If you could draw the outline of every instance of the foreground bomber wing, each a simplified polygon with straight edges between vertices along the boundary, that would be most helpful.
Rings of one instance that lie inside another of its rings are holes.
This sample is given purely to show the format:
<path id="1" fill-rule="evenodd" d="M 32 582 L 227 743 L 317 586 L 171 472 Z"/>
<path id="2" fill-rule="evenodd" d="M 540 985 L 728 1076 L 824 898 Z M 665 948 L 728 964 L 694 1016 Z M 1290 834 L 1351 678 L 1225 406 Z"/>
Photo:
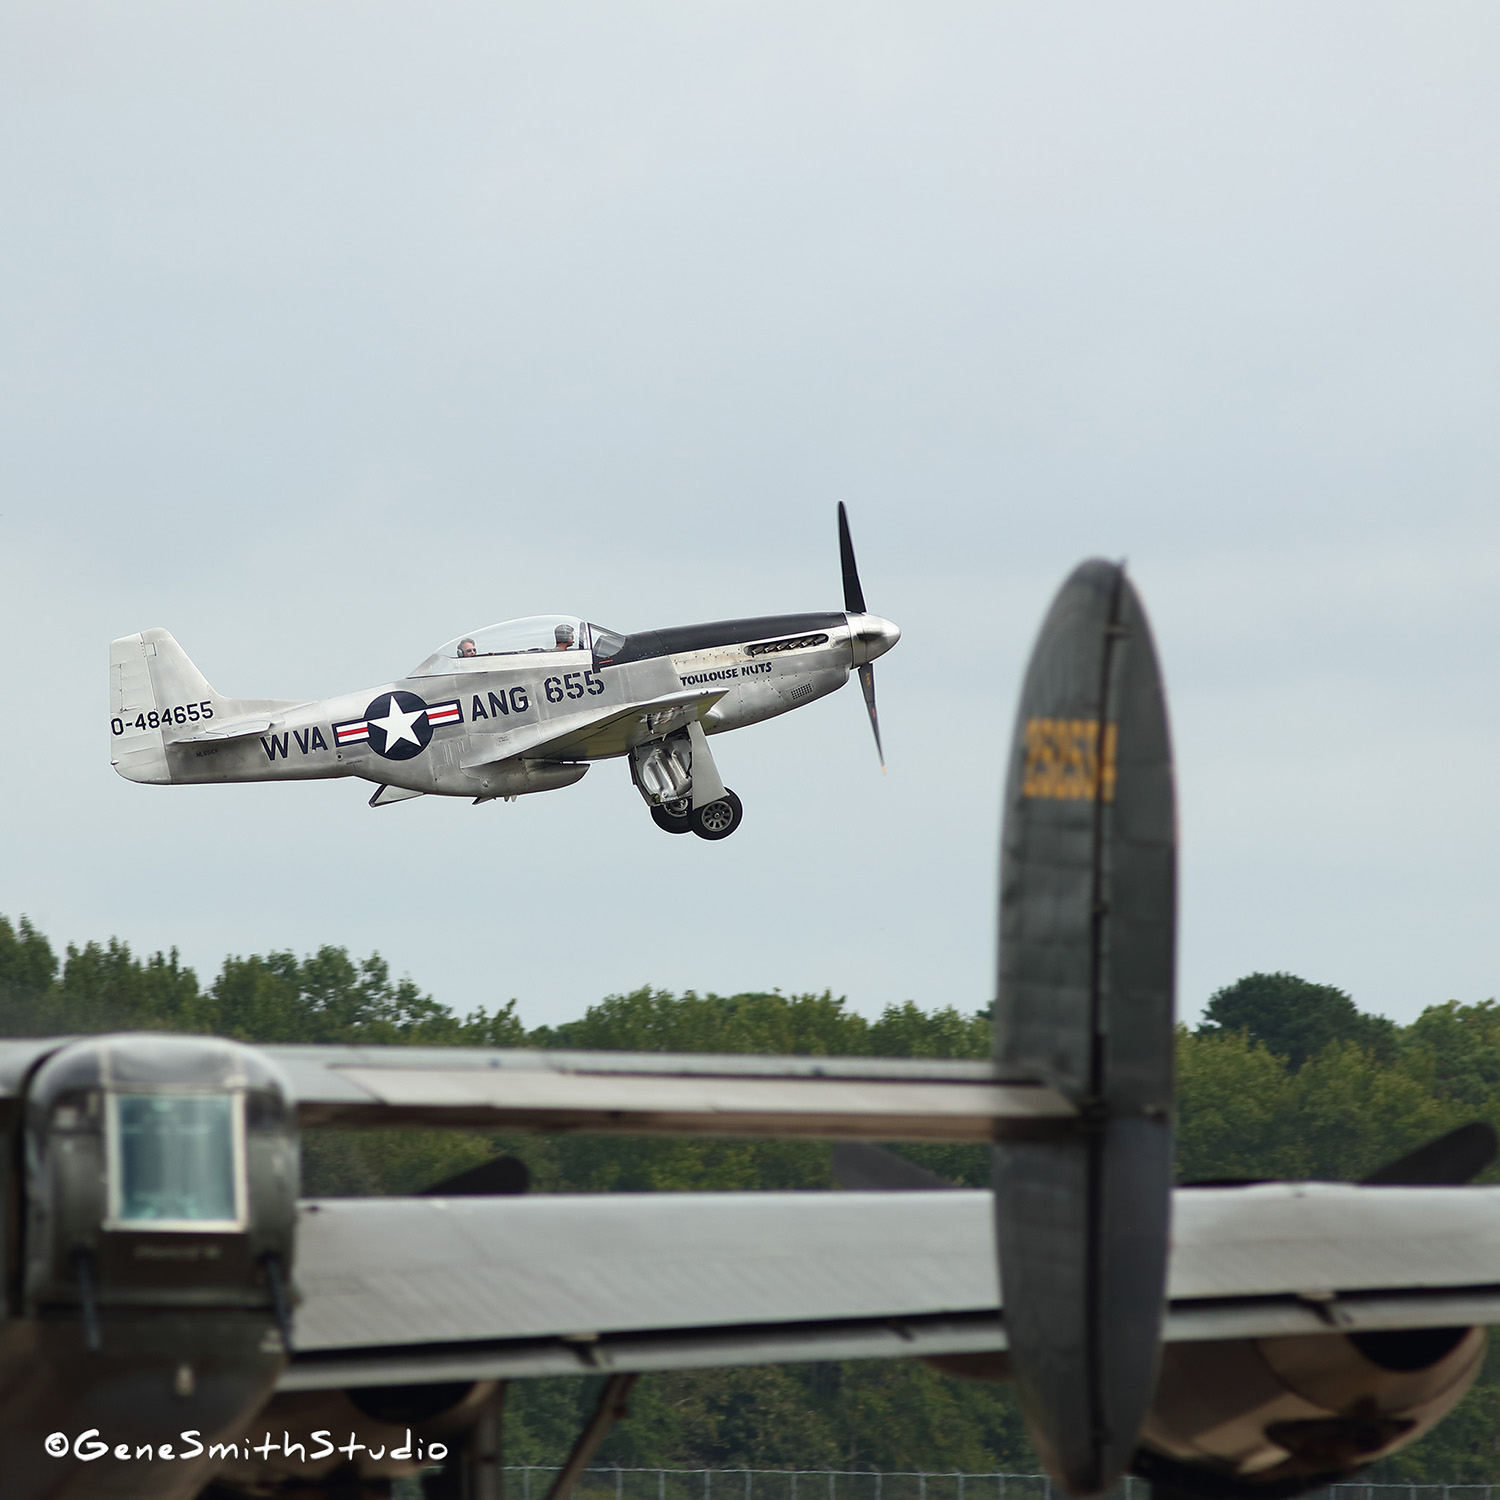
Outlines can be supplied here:
<path id="1" fill-rule="evenodd" d="M 1050 1087 L 999 1073 L 991 1063 L 947 1060 L 610 1053 L 405 1046 L 272 1045 L 254 1049 L 284 1070 L 293 1091 L 302 1126 L 385 1127 L 409 1124 L 497 1129 L 840 1139 L 988 1141 L 1010 1132 L 1033 1134 L 1066 1129 L 1077 1110 Z M 0 1042 L 0 1111 L 18 1105 L 31 1069 L 71 1040 L 55 1037 Z"/>
<path id="2" fill-rule="evenodd" d="M 290 1075 L 303 1125 L 380 1126 L 411 1124 L 533 1130 L 583 1130 L 619 1133 L 975 1141 L 988 1141 L 1007 1130 L 1044 1131 L 1065 1125 L 1077 1112 L 1057 1091 L 1021 1076 L 1004 1076 L 989 1063 L 937 1060 L 603 1053 L 403 1047 L 268 1046 L 262 1049 Z"/>
<path id="3" fill-rule="evenodd" d="M 459 1380 L 496 1375 L 570 1374 L 830 1358 L 896 1356 L 996 1347 L 996 1282 L 986 1193 L 943 1194 L 945 1213 L 925 1217 L 881 1194 L 625 1194 L 487 1199 L 321 1200 L 301 1205 L 293 1363 L 282 1378 L 282 1389 Z"/>
<path id="4" fill-rule="evenodd" d="M 301 1206 L 293 1357 L 280 1388 L 299 1389 L 829 1359 L 998 1354 L 1005 1349 L 989 1192 L 964 1190 L 938 1194 L 841 1193 L 665 1194 L 309 1201 Z M 1469 1325 L 1500 1319 L 1500 1188 L 1396 1188 L 1310 1183 L 1176 1191 L 1165 1334 L 1170 1343 Z"/>

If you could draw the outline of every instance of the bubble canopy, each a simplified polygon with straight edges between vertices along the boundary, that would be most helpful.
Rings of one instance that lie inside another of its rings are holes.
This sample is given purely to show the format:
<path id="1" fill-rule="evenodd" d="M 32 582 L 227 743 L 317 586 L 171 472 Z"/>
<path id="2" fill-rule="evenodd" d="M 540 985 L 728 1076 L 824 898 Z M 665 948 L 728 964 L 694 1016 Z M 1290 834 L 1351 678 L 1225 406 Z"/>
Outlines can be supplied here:
<path id="1" fill-rule="evenodd" d="M 620 640 L 619 634 L 594 625 L 577 616 L 558 614 L 526 617 L 505 621 L 466 633 L 447 642 L 422 663 L 417 672 L 463 670 L 466 663 L 474 663 L 479 669 L 487 670 L 499 664 L 492 659 L 543 653 L 591 650 L 596 642 L 606 638 Z"/>

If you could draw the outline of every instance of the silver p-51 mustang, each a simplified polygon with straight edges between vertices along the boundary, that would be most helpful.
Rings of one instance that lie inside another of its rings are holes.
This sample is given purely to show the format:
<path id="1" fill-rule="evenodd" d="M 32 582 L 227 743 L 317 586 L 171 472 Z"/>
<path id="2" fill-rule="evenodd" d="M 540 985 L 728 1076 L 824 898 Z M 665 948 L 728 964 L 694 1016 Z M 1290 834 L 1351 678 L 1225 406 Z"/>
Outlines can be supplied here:
<path id="1" fill-rule="evenodd" d="M 721 840 L 739 826 L 742 803 L 720 778 L 706 737 L 797 709 L 836 690 L 857 670 L 880 751 L 872 662 L 898 642 L 899 628 L 866 610 L 842 502 L 838 509 L 845 610 L 752 618 L 621 634 L 575 616 L 537 616 L 504 622 L 451 640 L 396 682 L 323 700 L 229 699 L 215 692 L 167 630 L 153 628 L 111 642 L 111 764 L 126 779 L 151 784 L 270 781 L 354 776 L 376 784 L 372 807 L 426 794 L 470 797 L 475 803 L 569 786 L 581 779 L 595 760 L 627 756 L 633 782 L 663 830 Z"/>

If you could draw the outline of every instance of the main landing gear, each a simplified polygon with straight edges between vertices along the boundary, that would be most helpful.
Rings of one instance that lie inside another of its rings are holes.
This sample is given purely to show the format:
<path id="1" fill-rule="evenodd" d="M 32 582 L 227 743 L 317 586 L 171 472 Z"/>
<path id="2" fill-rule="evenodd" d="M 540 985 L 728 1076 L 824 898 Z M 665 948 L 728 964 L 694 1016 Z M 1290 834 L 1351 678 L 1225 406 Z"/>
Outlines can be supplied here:
<path id="1" fill-rule="evenodd" d="M 685 810 L 679 814 L 671 812 L 667 806 L 658 804 L 650 808 L 651 817 L 658 827 L 669 833 L 680 834 L 691 832 L 706 840 L 717 841 L 727 837 L 738 828 L 742 819 L 742 803 L 734 792 L 726 788 L 722 797 L 704 805 Z"/>
<path id="2" fill-rule="evenodd" d="M 629 752 L 632 781 L 646 802 L 654 823 L 666 832 L 676 834 L 691 832 L 706 840 L 715 841 L 728 837 L 741 823 L 743 806 L 735 793 L 723 786 L 701 726 L 695 722 L 663 739 L 636 746 Z"/>

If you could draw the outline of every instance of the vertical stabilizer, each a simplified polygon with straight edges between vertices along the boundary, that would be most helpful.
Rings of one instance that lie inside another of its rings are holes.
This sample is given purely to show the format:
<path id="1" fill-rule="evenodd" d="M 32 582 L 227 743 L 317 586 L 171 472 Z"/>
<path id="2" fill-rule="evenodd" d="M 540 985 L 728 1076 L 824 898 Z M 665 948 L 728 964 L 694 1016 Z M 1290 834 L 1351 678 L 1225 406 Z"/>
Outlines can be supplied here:
<path id="1" fill-rule="evenodd" d="M 1075 1496 L 1107 1490 L 1131 1461 L 1155 1381 L 1165 1291 L 1173 1146 L 1171 1120 L 1174 1010 L 1175 804 L 1165 702 L 1152 638 L 1141 603 L 1121 566 L 1094 560 L 1080 566 L 1064 584 L 1045 621 L 1029 664 L 1011 748 L 1002 837 L 999 984 L 995 1015 L 996 1058 L 1002 1069 L 1041 1077 L 1067 1095 L 1081 1110 L 1078 1125 L 1063 1138 L 1005 1142 L 995 1147 L 995 1192 L 1004 1312 L 1010 1357 L 1038 1453 L 1053 1476 Z"/>
<path id="2" fill-rule="evenodd" d="M 247 714 L 270 712 L 298 706 L 298 700 L 230 699 L 216 693 L 167 629 L 154 628 L 115 640 L 110 646 L 111 761 L 119 775 L 137 782 L 167 784 L 173 780 L 168 749 L 173 742 Z"/>
<path id="3" fill-rule="evenodd" d="M 184 677 L 171 658 L 179 658 L 203 692 L 193 695 L 198 702 L 207 697 L 212 703 L 211 691 L 168 631 L 155 629 L 114 640 L 110 646 L 111 728 L 111 763 L 121 776 L 143 783 L 165 784 L 171 781 L 164 744 L 163 710 L 169 714 L 178 702 L 182 702 L 186 714 L 186 694 L 160 693 L 159 686 L 180 686 Z"/>

